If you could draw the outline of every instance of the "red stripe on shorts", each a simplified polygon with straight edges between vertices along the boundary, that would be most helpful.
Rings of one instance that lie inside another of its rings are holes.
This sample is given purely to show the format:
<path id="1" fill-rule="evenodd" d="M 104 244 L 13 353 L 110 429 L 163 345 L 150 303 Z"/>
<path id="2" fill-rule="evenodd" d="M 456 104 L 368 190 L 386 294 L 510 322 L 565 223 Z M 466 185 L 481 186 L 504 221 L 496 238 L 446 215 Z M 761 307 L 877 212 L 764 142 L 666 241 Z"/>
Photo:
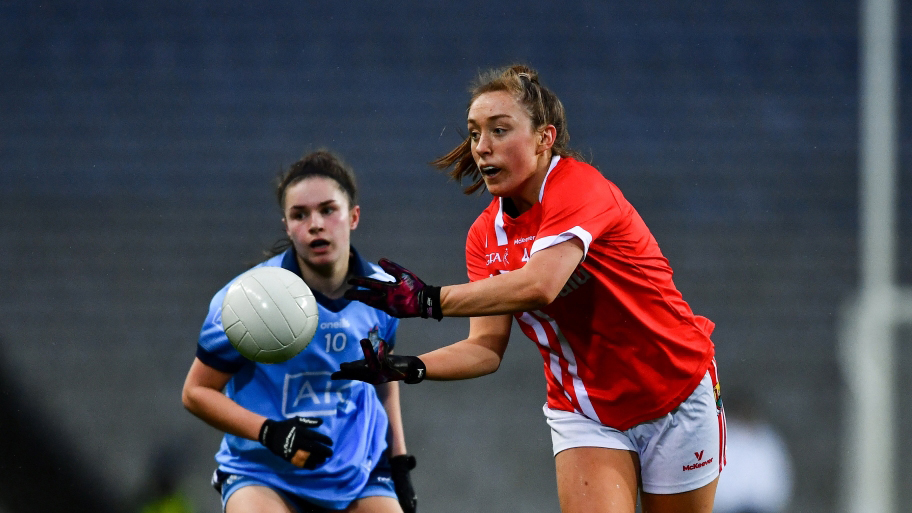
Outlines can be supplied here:
<path id="1" fill-rule="evenodd" d="M 717 403 L 718 410 L 717 414 L 719 429 L 719 438 L 720 442 L 719 451 L 719 470 L 721 471 L 726 463 L 726 449 L 727 445 L 726 434 L 726 422 L 725 418 L 724 407 L 721 401 L 721 388 L 719 384 L 717 366 L 715 359 L 713 357 L 709 370 L 714 393 Z"/>

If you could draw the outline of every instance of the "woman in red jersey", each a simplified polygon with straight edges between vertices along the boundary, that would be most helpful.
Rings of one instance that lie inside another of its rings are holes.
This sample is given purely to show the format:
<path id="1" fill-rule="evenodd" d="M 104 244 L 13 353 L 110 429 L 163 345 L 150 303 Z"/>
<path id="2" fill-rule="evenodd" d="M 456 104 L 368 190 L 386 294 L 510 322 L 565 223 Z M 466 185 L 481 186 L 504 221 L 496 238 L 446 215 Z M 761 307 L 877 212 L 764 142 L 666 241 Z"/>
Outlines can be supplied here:
<path id="1" fill-rule="evenodd" d="M 495 197 L 470 228 L 465 248 L 470 283 L 440 287 L 428 286 L 409 271 L 387 260 L 379 263 L 397 282 L 356 279 L 347 295 L 399 317 L 471 316 L 469 338 L 418 357 L 392 355 L 364 344 L 365 360 L 343 364 L 334 377 L 376 382 L 468 379 L 496 371 L 506 350 L 513 317 L 543 355 L 548 397 L 543 411 L 551 428 L 560 504 L 563 512 L 635 512 L 638 494 L 645 513 L 710 513 L 725 451 L 724 421 L 715 367 L 711 320 L 695 315 L 672 282 L 672 271 L 645 223 L 617 187 L 569 149 L 564 109 L 558 98 L 540 83 L 536 72 L 526 66 L 515 66 L 483 75 L 474 90 L 468 109 L 468 138 L 434 164 L 458 180 L 472 178 L 467 194 L 484 187 Z"/>

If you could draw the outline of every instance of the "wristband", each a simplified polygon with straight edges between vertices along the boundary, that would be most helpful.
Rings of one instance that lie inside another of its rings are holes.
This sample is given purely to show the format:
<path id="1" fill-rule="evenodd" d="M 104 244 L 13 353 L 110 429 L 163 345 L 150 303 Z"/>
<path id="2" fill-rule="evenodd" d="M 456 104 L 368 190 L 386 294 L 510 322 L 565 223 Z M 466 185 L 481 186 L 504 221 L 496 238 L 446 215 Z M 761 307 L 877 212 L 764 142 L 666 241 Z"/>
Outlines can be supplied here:
<path id="1" fill-rule="evenodd" d="M 421 313 L 421 317 L 426 318 L 433 318 L 439 321 L 443 318 L 440 295 L 441 295 L 441 287 L 435 286 L 427 285 L 420 290 L 418 299 L 420 304 Z"/>

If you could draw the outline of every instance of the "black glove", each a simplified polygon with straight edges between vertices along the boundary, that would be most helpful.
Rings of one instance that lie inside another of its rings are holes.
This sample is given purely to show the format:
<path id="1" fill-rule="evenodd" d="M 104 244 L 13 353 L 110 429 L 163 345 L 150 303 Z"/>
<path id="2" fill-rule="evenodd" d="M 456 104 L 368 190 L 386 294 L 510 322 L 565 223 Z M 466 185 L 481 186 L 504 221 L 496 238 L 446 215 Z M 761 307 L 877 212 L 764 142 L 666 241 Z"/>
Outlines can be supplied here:
<path id="1" fill-rule="evenodd" d="M 417 509 L 417 496 L 411 481 L 410 475 L 410 471 L 414 469 L 416 465 L 416 460 L 414 456 L 410 455 L 398 455 L 390 458 L 391 472 L 392 478 L 397 496 L 404 513 L 416 513 Z"/>
<path id="2" fill-rule="evenodd" d="M 302 468 L 311 470 L 324 463 L 333 453 L 331 447 L 333 443 L 330 438 L 314 429 L 322 424 L 322 419 L 310 417 L 297 417 L 279 421 L 268 419 L 262 425 L 258 438 L 259 442 L 279 457 L 291 462 L 299 449 L 310 453 Z"/>
<path id="3" fill-rule="evenodd" d="M 369 383 L 374 385 L 393 381 L 403 380 L 407 384 L 417 384 L 425 378 L 426 368 L 424 364 L 418 357 L 393 355 L 388 353 L 388 347 L 385 341 L 379 337 L 376 329 L 372 329 L 369 333 L 369 338 L 360 340 L 365 359 L 352 362 L 341 363 L 340 370 L 331 375 L 332 380 L 357 380 Z M 373 348 L 375 343 L 377 347 L 377 352 Z"/>
<path id="4" fill-rule="evenodd" d="M 397 281 L 387 282 L 365 277 L 359 277 L 351 278 L 347 283 L 363 289 L 350 289 L 345 292 L 345 298 L 362 302 L 398 318 L 419 317 L 441 320 L 443 316 L 440 303 L 440 296 L 441 288 L 427 285 L 412 272 L 386 259 L 381 259 L 378 264 Z"/>

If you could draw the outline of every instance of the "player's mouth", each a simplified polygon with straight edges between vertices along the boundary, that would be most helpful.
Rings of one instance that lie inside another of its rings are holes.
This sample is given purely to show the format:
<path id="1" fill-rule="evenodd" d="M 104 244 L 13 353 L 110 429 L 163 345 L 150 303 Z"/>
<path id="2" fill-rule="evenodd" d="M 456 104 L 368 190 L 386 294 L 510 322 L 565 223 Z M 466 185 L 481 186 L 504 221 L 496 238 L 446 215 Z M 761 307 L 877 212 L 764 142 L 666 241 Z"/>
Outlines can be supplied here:
<path id="1" fill-rule="evenodd" d="M 493 166 L 485 166 L 480 169 L 484 177 L 492 177 L 498 174 L 501 170 L 500 168 Z"/>
<path id="2" fill-rule="evenodd" d="M 329 241 L 328 241 L 324 239 L 317 239 L 313 241 L 309 244 L 309 245 L 311 249 L 316 249 L 318 250 L 329 246 L 330 245 Z"/>

